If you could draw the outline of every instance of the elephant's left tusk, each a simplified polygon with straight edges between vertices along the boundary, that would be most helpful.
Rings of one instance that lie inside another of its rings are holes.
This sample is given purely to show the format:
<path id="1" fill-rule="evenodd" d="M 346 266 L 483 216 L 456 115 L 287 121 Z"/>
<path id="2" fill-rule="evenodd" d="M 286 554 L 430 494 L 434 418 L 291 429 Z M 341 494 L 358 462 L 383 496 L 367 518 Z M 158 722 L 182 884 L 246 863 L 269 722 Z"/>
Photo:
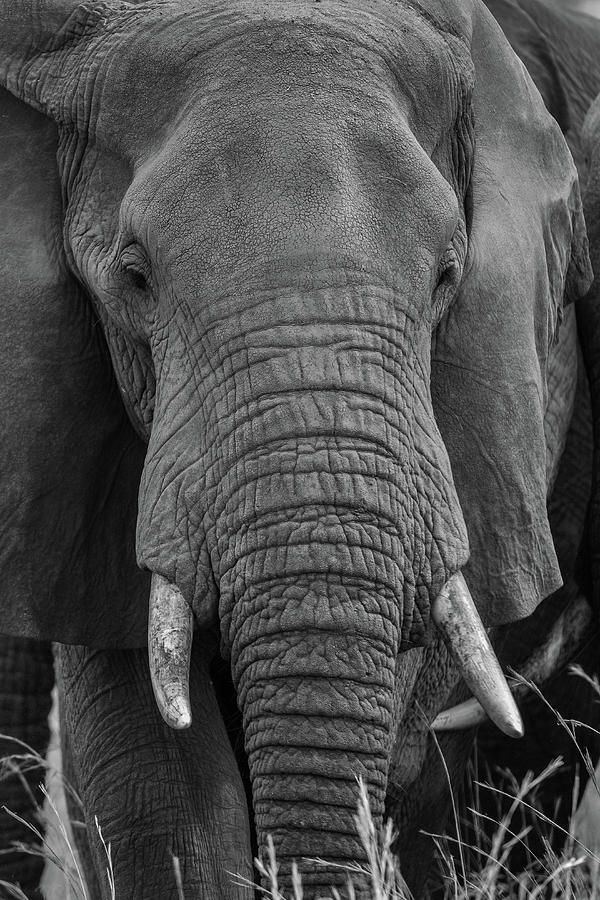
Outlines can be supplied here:
<path id="1" fill-rule="evenodd" d="M 189 670 L 193 631 L 193 613 L 178 588 L 161 576 L 153 573 L 151 583 L 148 632 L 148 645 L 150 674 L 155 697 L 160 713 L 167 724 L 174 729 L 185 729 L 191 725 L 191 709 L 189 697 Z"/>
<path id="2" fill-rule="evenodd" d="M 524 732 L 522 720 L 519 712 L 480 618 L 462 573 L 458 572 L 447 581 L 432 605 L 431 617 L 444 637 L 461 675 L 489 717 L 507 736 L 522 737 Z"/>
<path id="3" fill-rule="evenodd" d="M 583 596 L 579 594 L 563 611 L 557 619 L 544 642 L 537 647 L 522 666 L 521 676 L 528 681 L 538 684 L 545 682 L 558 670 L 563 667 L 580 647 L 592 620 L 592 610 Z M 460 730 L 475 727 L 485 721 L 488 717 L 481 704 L 473 697 L 440 713 L 432 723 L 432 729 L 438 731 Z M 513 695 L 518 698 L 526 694 L 529 689 L 527 684 L 519 683 L 513 689 Z"/>

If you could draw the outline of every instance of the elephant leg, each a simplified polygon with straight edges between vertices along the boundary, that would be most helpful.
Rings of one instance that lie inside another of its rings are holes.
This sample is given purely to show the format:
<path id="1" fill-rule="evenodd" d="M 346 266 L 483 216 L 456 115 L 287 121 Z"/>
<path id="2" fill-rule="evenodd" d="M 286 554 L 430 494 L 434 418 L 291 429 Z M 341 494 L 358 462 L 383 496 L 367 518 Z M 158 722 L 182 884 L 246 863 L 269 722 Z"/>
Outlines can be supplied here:
<path id="1" fill-rule="evenodd" d="M 80 791 L 68 736 L 68 728 L 64 713 L 64 702 L 59 706 L 62 770 L 65 786 L 65 797 L 70 821 L 72 837 L 81 869 L 84 874 L 87 895 L 90 900 L 102 900 L 102 894 L 95 869 L 86 825 L 80 799 Z"/>
<path id="2" fill-rule="evenodd" d="M 45 860 L 34 852 L 41 850 L 41 844 L 35 834 L 22 823 L 4 811 L 4 807 L 42 831 L 43 826 L 37 813 L 44 800 L 38 785 L 46 780 L 43 764 L 37 765 L 31 758 L 11 761 L 10 757 L 30 754 L 24 743 L 40 757 L 45 758 L 49 741 L 48 717 L 51 706 L 51 694 L 54 683 L 53 655 L 50 643 L 0 635 L 0 867 L 0 881 L 20 885 L 23 892 L 32 900 L 42 900 L 39 885 Z M 22 842 L 30 846 L 34 853 L 9 852 L 14 842 Z M 13 765 L 19 765 L 19 772 L 10 773 Z"/>
<path id="3" fill-rule="evenodd" d="M 251 876 L 248 814 L 244 790 L 218 706 L 209 672 L 211 653 L 207 636 L 195 635 L 190 676 L 193 722 L 189 731 L 175 732 L 163 723 L 155 707 L 145 650 L 103 651 L 61 644 L 58 655 L 58 674 L 63 723 L 71 754 L 71 764 L 83 805 L 91 854 L 103 897 L 109 897 L 106 876 L 106 854 L 94 823 L 97 816 L 106 845 L 110 842 L 117 897 L 144 900 L 176 900 L 178 896 L 173 857 L 179 858 L 185 897 L 231 900 L 253 896 L 250 891 L 234 886 L 230 872 Z"/>

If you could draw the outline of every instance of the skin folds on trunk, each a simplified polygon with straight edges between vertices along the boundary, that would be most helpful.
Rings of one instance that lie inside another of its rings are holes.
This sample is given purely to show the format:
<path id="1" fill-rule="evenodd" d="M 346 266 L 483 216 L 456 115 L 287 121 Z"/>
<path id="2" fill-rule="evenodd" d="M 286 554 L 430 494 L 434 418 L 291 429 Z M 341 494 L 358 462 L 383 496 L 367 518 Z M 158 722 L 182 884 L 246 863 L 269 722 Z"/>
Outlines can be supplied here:
<path id="1" fill-rule="evenodd" d="M 394 725 L 396 661 L 400 648 L 428 632 L 430 601 L 467 558 L 466 537 L 448 463 L 430 408 L 427 367 L 429 335 L 399 310 L 397 295 L 316 291 L 302 299 L 304 323 L 292 320 L 299 298 L 281 298 L 270 307 L 285 315 L 282 323 L 256 328 L 268 316 L 266 305 L 253 308 L 254 328 L 219 322 L 221 359 L 227 353 L 230 364 L 207 367 L 202 382 L 184 367 L 189 354 L 165 353 L 165 360 L 178 356 L 178 366 L 158 373 L 157 408 L 142 490 L 138 545 L 143 563 L 178 585 L 202 622 L 210 619 L 217 597 L 223 649 L 231 658 L 249 758 L 255 820 L 261 849 L 272 833 L 283 870 L 289 876 L 292 858 L 322 856 L 332 864 L 364 858 L 354 827 L 358 774 L 367 782 L 376 821 L 381 821 Z M 333 865 L 322 870 L 307 866 L 307 884 L 317 897 L 329 884 L 344 881 Z M 195 417 L 188 415 L 191 402 L 200 410 Z M 395 303 L 393 327 L 388 322 Z"/>
<path id="2" fill-rule="evenodd" d="M 375 820 L 382 821 L 394 706 L 395 655 L 398 635 L 398 607 L 390 594 L 346 578 L 317 575 L 266 584 L 250 592 L 246 602 L 255 610 L 245 621 L 233 646 L 234 674 L 244 718 L 244 727 L 253 791 L 254 816 L 261 851 L 265 850 L 266 835 L 271 832 L 283 870 L 288 878 L 293 857 L 305 871 L 305 884 L 324 889 L 346 879 L 332 865 L 316 868 L 302 863 L 301 857 L 322 857 L 332 864 L 364 860 L 364 850 L 357 839 L 355 823 L 357 792 L 356 776 L 361 775 L 368 785 Z M 264 622 L 267 609 L 270 622 Z"/>
<path id="3" fill-rule="evenodd" d="M 239 599 L 248 587 L 272 578 L 347 574 L 386 586 L 394 593 L 399 609 L 399 644 L 402 649 L 422 640 L 429 627 L 429 606 L 449 577 L 467 561 L 467 538 L 446 452 L 432 413 L 429 386 L 429 323 L 414 321 L 397 290 L 351 284 L 336 289 L 288 290 L 237 300 L 238 316 L 223 316 L 228 301 L 213 302 L 211 323 L 181 323 L 156 349 L 158 384 L 153 427 L 141 486 L 137 544 L 139 563 L 179 587 L 201 624 L 215 620 L 218 602 L 225 651 L 229 650 L 241 622 L 231 622 Z M 358 273 L 344 272 L 338 279 L 357 283 Z"/>

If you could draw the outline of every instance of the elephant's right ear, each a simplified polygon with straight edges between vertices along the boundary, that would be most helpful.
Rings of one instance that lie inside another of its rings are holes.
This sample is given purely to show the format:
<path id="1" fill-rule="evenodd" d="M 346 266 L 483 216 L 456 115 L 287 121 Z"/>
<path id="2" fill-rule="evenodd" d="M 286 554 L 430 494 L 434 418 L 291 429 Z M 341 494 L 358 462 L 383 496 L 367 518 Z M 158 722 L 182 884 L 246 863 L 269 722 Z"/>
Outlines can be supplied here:
<path id="1" fill-rule="evenodd" d="M 89 301 L 68 270 L 62 248 L 62 203 L 56 163 L 57 129 L 52 121 L 0 88 L 0 300 L 3 320 L 0 335 L 0 518 L 3 536 L 0 545 L 0 631 L 10 634 L 104 647 L 145 645 L 149 582 L 146 574 L 136 569 L 134 548 L 137 493 L 145 448 L 126 418 L 100 328 Z M 73 3 L 35 4 L 38 12 L 51 9 L 47 16 L 24 13 L 25 4 L 10 3 L 10 13 L 3 11 L 0 35 L 0 69 L 14 88 L 29 64 L 28 49 L 41 40 L 39 28 L 32 37 L 19 32 L 19 26 L 41 21 L 58 31 Z M 20 70 L 8 41 L 13 39 L 26 47 Z"/>
<path id="2" fill-rule="evenodd" d="M 477 0 L 473 4 L 471 52 L 475 75 L 473 101 L 474 143 L 470 186 L 466 200 L 469 246 L 464 277 L 457 296 L 436 334 L 432 365 L 432 392 L 437 420 L 447 448 L 468 531 L 471 553 L 466 575 L 486 626 L 522 619 L 562 583 L 547 517 L 546 448 L 544 425 L 547 397 L 546 369 L 549 350 L 558 333 L 563 303 L 581 296 L 591 284 L 591 270 L 576 171 L 558 124 L 548 113 L 535 86 L 489 12 Z"/>

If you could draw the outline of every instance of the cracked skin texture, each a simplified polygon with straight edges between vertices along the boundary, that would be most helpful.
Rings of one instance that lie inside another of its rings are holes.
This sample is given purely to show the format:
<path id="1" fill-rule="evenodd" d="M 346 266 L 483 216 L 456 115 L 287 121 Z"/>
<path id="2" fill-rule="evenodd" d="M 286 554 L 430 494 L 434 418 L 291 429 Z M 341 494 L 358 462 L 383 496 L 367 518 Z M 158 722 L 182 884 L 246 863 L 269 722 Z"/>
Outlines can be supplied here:
<path id="1" fill-rule="evenodd" d="M 334 864 L 364 855 L 354 836 L 355 774 L 364 774 L 377 822 L 382 818 L 392 763 L 398 773 L 398 748 L 419 730 L 407 710 L 428 679 L 414 655 L 441 660 L 440 705 L 453 680 L 430 629 L 430 604 L 448 577 L 462 567 L 487 626 L 520 619 L 561 583 L 546 512 L 546 415 L 550 353 L 564 305 L 588 287 L 588 261 L 575 172 L 563 139 L 495 25 L 480 3 L 373 4 L 117 3 L 31 2 L 5 14 L 0 44 L 1 102 L 10 120 L 2 176 L 10 186 L 2 275 L 11 331 L 2 352 L 2 389 L 26 411 L 12 417 L 2 474 L 14 540 L 0 558 L 4 580 L 3 627 L 10 633 L 61 642 L 58 670 L 70 764 L 88 816 L 97 814 L 114 854 L 117 892 L 129 897 L 176 897 L 168 854 L 182 858 L 185 884 L 214 896 L 243 897 L 222 872 L 249 870 L 251 830 L 262 848 L 272 832 L 287 884 L 292 857 L 325 856 L 328 867 L 303 864 L 308 896 L 317 896 L 341 878 Z M 177 583 L 199 622 L 191 681 L 195 723 L 185 736 L 169 733 L 153 708 L 144 651 L 147 577 L 132 564 L 134 531 L 137 563 Z M 222 723 L 208 661 L 218 653 L 228 660 L 241 712 L 251 791 L 250 813 Z M 565 363 L 554 448 L 563 446 L 573 400 L 572 368 Z M 36 158 L 21 153 L 21 141 L 40 132 Z M 29 550 L 43 521 L 43 558 Z M 72 360 L 73 375 L 63 384 L 64 359 Z"/>

